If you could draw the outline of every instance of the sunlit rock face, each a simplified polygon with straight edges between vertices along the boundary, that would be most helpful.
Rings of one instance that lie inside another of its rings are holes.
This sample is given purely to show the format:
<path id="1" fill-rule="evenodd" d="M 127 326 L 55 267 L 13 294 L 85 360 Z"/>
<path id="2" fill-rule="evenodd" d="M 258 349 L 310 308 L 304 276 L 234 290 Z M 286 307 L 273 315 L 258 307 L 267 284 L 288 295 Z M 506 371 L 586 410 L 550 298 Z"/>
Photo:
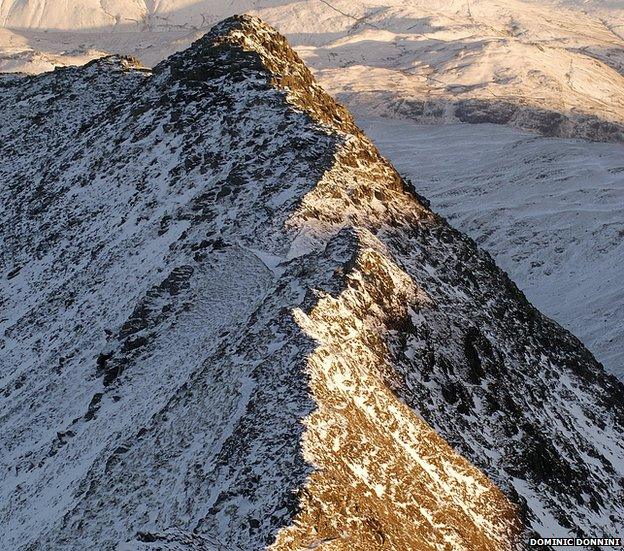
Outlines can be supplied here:
<path id="1" fill-rule="evenodd" d="M 0 349 L 1 403 L 1 547 L 11 549 L 329 549 L 521 549 L 529 535 L 614 534 L 623 529 L 624 410 L 622 385 L 604 371 L 577 339 L 535 310 L 502 271 L 469 239 L 448 226 L 378 152 L 344 109 L 322 90 L 282 36 L 256 18 L 241 16 L 223 21 L 193 45 L 147 72 L 128 59 L 110 58 L 84 68 L 0 81 L 0 116 L 4 121 L 0 172 L 1 290 Z"/>

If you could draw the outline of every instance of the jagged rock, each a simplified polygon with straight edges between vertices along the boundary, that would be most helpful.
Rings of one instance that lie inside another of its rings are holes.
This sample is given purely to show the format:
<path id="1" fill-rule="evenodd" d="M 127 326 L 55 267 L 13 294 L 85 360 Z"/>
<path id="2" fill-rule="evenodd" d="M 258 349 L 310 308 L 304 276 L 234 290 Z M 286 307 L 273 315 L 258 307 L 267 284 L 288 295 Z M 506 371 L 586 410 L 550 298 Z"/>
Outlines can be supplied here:
<path id="1" fill-rule="evenodd" d="M 0 274 L 16 273 L 0 280 L 3 315 L 0 324 L 1 423 L 0 544 L 7 549 L 314 549 L 522 549 L 527 535 L 616 534 L 623 529 L 624 390 L 574 337 L 532 307 L 516 287 L 475 244 L 433 213 L 355 125 L 349 113 L 328 96 L 278 33 L 255 18 L 240 15 L 220 23 L 194 45 L 157 66 L 152 74 L 113 62 L 4 82 L 0 88 L 1 145 Z"/>

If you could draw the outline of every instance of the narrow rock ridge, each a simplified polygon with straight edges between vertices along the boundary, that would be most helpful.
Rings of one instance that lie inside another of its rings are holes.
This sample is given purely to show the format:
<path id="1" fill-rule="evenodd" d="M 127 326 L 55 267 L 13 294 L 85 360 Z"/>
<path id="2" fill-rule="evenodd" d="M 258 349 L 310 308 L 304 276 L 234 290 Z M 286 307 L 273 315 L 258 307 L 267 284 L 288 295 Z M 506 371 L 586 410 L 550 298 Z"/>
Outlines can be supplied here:
<path id="1" fill-rule="evenodd" d="M 294 550 L 324 546 L 329 549 L 362 550 L 382 548 L 420 550 L 449 547 L 456 550 L 516 548 L 522 530 L 515 507 L 491 481 L 452 449 L 424 420 L 397 398 L 388 385 L 388 380 L 397 379 L 387 351 L 387 326 L 415 314 L 413 307 L 431 307 L 431 301 L 423 291 L 414 287 L 412 279 L 389 259 L 391 255 L 372 233 L 361 229 L 353 238 L 357 254 L 346 277 L 346 288 L 336 297 L 322 294 L 310 314 L 295 310 L 296 323 L 319 344 L 308 362 L 309 384 L 318 407 L 304 421 L 303 456 L 315 469 L 301 492 L 301 509 L 292 526 L 281 531 L 271 550 Z"/>
<path id="2" fill-rule="evenodd" d="M 132 70 L 116 75 L 135 79 L 112 101 L 106 91 L 111 74 L 76 70 L 75 89 L 91 89 L 95 99 L 60 88 L 46 98 L 41 85 L 69 73 L 46 75 L 27 81 L 41 87 L 35 97 L 56 106 L 58 134 L 48 148 L 33 122 L 30 147 L 38 156 L 14 147 L 0 162 L 8 184 L 0 191 L 1 289 L 6 318 L 0 321 L 1 435 L 0 522 L 7 527 L 0 544 L 11 549 L 242 549 L 432 549 L 447 544 L 464 550 L 521 548 L 527 535 L 612 534 L 624 528 L 621 488 L 624 471 L 624 390 L 573 336 L 536 311 L 488 255 L 434 214 L 354 124 L 349 114 L 322 91 L 282 37 L 255 17 L 237 16 L 220 23 L 194 45 L 157 66 L 152 75 Z M 63 119 L 67 101 L 83 116 Z M 99 108 L 84 112 L 82 101 L 95 101 Z M 5 131 L 29 131 L 23 120 Z"/>
<path id="3" fill-rule="evenodd" d="M 215 60 L 221 55 L 231 56 L 239 62 L 244 58 L 250 63 L 254 58 L 247 53 L 256 53 L 258 63 L 265 71 L 271 85 L 287 92 L 288 100 L 294 105 L 308 114 L 313 119 L 332 129 L 355 134 L 361 134 L 348 110 L 339 104 L 318 85 L 310 71 L 280 33 L 264 23 L 259 18 L 249 15 L 237 15 L 229 18 L 217 24 L 203 37 L 192 44 L 189 50 L 173 55 L 155 68 L 156 73 L 172 67 L 174 73 L 189 79 L 200 81 L 221 71 L 228 71 L 228 67 L 222 68 L 215 66 Z"/>

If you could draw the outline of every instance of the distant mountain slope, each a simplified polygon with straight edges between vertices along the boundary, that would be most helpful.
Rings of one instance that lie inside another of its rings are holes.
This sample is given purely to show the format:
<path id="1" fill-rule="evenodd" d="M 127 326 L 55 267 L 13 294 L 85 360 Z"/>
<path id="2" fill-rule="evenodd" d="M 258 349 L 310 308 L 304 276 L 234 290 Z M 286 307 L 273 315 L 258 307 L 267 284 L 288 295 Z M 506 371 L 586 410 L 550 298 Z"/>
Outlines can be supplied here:
<path id="1" fill-rule="evenodd" d="M 447 217 L 454 226 L 468 234 L 493 255 L 497 263 L 508 272 L 533 304 L 577 335 L 609 370 L 624 380 L 624 288 L 620 282 L 624 255 L 624 158 L 620 144 L 590 144 L 578 141 L 549 139 L 499 126 L 449 125 L 445 126 L 415 125 L 407 121 L 373 119 L 360 121 L 367 133 L 401 173 L 417 182 L 418 189 L 430 199 L 435 209 Z"/>
<path id="2" fill-rule="evenodd" d="M 527 535 L 616 534 L 623 530 L 624 389 L 573 336 L 534 309 L 488 255 L 434 214 L 356 126 L 349 113 L 324 92 L 282 37 L 256 18 L 236 17 L 217 25 L 207 36 L 145 73 L 127 60 L 114 58 L 37 77 L 4 77 L 0 89 L 0 115 L 16 145 L 0 141 L 0 300 L 0 424 L 0 547 L 19 550 L 108 549 L 332 549 L 337 550 L 432 549 L 445 545 L 464 550 L 523 548 Z"/>
<path id="3" fill-rule="evenodd" d="M 77 1 L 73 0 L 6 0 L 0 3 L 0 19 L 5 30 L 0 36 L 0 47 L 4 52 L 0 70 L 47 71 L 56 63 L 74 63 L 82 56 L 91 60 L 99 50 L 140 56 L 149 66 L 188 44 L 219 19 L 236 12 L 252 12 L 269 21 L 289 37 L 326 88 L 360 114 L 407 117 L 422 121 L 492 122 L 513 125 L 551 135 L 606 141 L 624 141 L 624 38 L 624 7 L 616 3 L 509 0 L 434 1 L 416 0 L 411 2 L 359 0 L 307 0 L 295 3 L 278 0 L 200 0 L 174 0 L 151 2 L 140 0 Z"/>

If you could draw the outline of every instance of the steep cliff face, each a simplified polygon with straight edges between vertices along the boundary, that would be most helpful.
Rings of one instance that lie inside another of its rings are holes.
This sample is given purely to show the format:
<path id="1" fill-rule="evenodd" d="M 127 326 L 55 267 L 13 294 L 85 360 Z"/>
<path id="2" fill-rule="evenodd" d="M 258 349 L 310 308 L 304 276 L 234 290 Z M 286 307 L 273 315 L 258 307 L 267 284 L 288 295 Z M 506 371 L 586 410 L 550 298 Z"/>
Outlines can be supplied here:
<path id="1" fill-rule="evenodd" d="M 0 88 L 3 110 L 20 92 L 31 106 L 50 105 L 56 118 L 44 119 L 45 130 L 19 116 L 3 132 L 18 144 L 1 157 L 2 308 L 0 352 L 2 447 L 1 496 L 2 546 L 13 549 L 440 549 L 520 549 L 527 535 L 612 534 L 623 528 L 624 392 L 574 337 L 537 312 L 485 253 L 435 215 L 354 124 L 348 112 L 326 95 L 280 34 L 247 15 L 225 20 L 187 50 L 165 60 L 150 75 L 117 60 L 25 80 L 13 78 Z"/>

